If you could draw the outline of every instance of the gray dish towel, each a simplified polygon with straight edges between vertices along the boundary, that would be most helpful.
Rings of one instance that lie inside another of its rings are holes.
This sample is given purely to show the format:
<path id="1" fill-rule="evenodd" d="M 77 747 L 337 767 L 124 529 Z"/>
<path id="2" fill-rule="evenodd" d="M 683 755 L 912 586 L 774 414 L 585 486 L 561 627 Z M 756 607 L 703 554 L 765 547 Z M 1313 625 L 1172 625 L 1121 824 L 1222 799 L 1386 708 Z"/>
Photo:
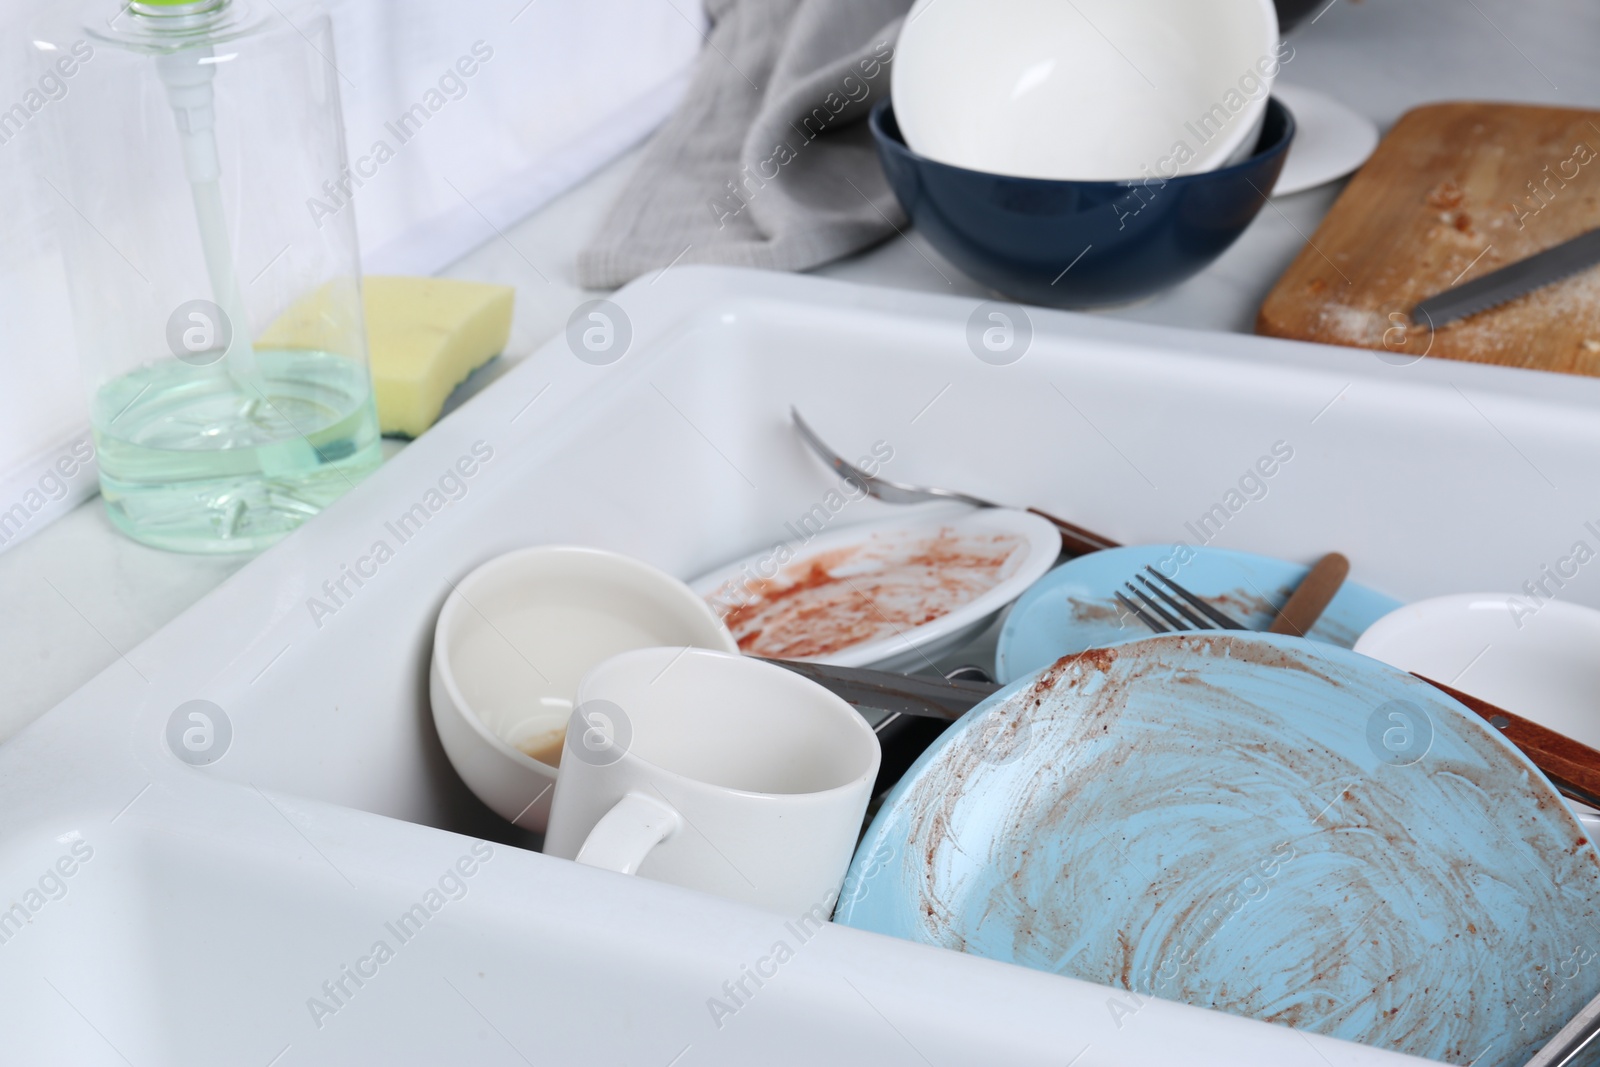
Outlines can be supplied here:
<path id="1" fill-rule="evenodd" d="M 676 263 L 717 263 L 781 270 L 805 270 L 874 244 L 904 224 L 904 216 L 883 177 L 864 118 L 889 91 L 889 63 L 908 0 L 705 0 L 712 28 L 679 111 L 655 134 L 638 167 L 577 264 L 578 279 L 585 288 L 609 288 Z"/>

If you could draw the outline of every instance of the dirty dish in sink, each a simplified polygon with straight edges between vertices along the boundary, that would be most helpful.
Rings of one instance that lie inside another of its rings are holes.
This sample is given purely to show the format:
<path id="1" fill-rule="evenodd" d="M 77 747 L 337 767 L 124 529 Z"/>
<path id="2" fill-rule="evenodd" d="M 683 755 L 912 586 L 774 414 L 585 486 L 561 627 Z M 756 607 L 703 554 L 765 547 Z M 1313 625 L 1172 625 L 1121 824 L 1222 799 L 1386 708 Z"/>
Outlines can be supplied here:
<path id="1" fill-rule="evenodd" d="M 544 831 L 566 727 L 581 678 L 589 668 L 624 650 L 677 644 L 735 653 L 734 640 L 701 600 L 680 581 L 639 560 L 599 549 L 574 546 L 538 546 L 508 553 L 483 564 L 456 584 L 438 615 L 430 668 L 430 698 L 434 724 L 451 765 L 475 795 L 502 817 L 528 830 Z"/>
<path id="2" fill-rule="evenodd" d="M 770 658 L 810 660 L 845 666 L 872 666 L 888 670 L 914 670 L 970 639 L 1056 562 L 1061 544 L 1060 532 L 1049 521 L 1028 512 L 996 508 L 976 511 L 944 507 L 824 532 L 792 523 L 784 531 L 789 538 L 689 583 L 725 622 L 743 653 Z"/>
<path id="3" fill-rule="evenodd" d="M 1277 635 L 1208 633 L 1158 636 L 1064 659 L 989 698 L 943 735 L 892 791 L 860 844 L 836 918 L 842 924 L 1121 988 L 1124 1015 L 1152 995 L 1446 1062 L 1522 1063 L 1600 988 L 1600 968 L 1592 965 L 1600 886 L 1600 857 L 1555 792 L 1512 745 L 1454 701 L 1417 679 L 1354 652 Z"/>
<path id="4" fill-rule="evenodd" d="M 999 636 L 996 655 L 996 679 L 1007 684 L 1050 664 L 1062 655 L 1148 636 L 1149 631 L 1116 602 L 1115 593 L 1132 577 L 1152 565 L 1253 630 L 1264 630 L 1309 570 L 1308 566 L 1257 554 L 1207 547 L 1167 545 L 1126 546 L 1069 560 L 1044 577 L 1022 596 L 1009 614 Z M 1345 582 L 1306 637 L 1348 649 L 1370 624 L 1401 605 L 1398 601 L 1355 583 Z"/>

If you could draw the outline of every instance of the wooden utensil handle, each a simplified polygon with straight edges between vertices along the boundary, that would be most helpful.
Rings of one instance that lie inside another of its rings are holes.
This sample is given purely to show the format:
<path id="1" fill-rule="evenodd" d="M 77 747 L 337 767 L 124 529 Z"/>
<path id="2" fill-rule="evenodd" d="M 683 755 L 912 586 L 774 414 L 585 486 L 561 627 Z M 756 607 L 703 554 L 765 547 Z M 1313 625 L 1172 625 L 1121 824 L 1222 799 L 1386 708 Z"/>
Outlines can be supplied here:
<path id="1" fill-rule="evenodd" d="M 1563 794 L 1600 809 L 1600 752 L 1549 728 L 1432 679 L 1415 675 L 1459 702 L 1494 726 L 1539 768 Z"/>
<path id="2" fill-rule="evenodd" d="M 1325 554 L 1310 570 L 1278 613 L 1267 632 L 1303 637 L 1310 630 L 1339 591 L 1349 572 L 1350 566 L 1348 559 L 1338 552 Z"/>
<path id="3" fill-rule="evenodd" d="M 1070 555 L 1083 555 L 1102 550 L 1120 547 L 1119 543 L 1063 520 L 1037 508 L 1029 508 L 1028 512 L 1046 520 L 1053 524 L 1061 534 L 1063 551 Z"/>

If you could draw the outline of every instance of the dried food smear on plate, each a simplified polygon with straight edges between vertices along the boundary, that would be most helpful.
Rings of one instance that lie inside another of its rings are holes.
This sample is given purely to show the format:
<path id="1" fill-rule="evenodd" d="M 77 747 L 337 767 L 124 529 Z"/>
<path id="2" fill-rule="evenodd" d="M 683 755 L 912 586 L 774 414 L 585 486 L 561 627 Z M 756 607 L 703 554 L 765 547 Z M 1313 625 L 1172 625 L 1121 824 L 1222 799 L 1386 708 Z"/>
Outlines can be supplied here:
<path id="1" fill-rule="evenodd" d="M 725 622 L 745 654 L 796 659 L 829 655 L 849 647 L 890 638 L 939 619 L 968 604 L 1010 577 L 1026 558 L 1026 539 L 1008 532 L 962 532 L 945 526 L 929 536 L 912 540 L 875 536 L 864 542 L 804 556 L 786 565 L 771 579 L 731 580 L 706 597 L 717 608 L 726 608 Z"/>
<path id="2" fill-rule="evenodd" d="M 1259 635 L 1169 635 L 1066 657 L 976 709 L 945 737 L 890 797 L 863 841 L 838 922 L 1117 987 L 1125 1012 L 1152 995 L 1456 1064 L 1521 1064 L 1600 988 L 1600 858 L 1559 799 L 1500 737 L 1420 682 L 1341 650 Z M 863 870 L 863 856 L 890 857 Z"/>

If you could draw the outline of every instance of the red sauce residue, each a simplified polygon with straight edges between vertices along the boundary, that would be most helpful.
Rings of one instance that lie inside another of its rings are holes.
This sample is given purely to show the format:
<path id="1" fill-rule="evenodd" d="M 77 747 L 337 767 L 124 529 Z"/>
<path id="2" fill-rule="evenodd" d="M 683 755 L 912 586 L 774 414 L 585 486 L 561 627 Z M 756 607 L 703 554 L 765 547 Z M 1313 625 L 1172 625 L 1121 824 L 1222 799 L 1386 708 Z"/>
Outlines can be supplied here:
<path id="1" fill-rule="evenodd" d="M 747 596 L 723 618 L 744 653 L 779 658 L 821 657 L 858 644 L 884 639 L 934 621 L 971 602 L 1014 572 L 1023 539 L 1009 534 L 963 535 L 944 527 L 937 535 L 907 544 L 863 544 L 816 555 L 797 561 L 769 580 L 757 580 L 746 586 Z"/>
<path id="2" fill-rule="evenodd" d="M 1451 181 L 1445 181 L 1435 186 L 1426 196 L 1426 203 L 1430 206 L 1442 209 L 1450 209 L 1460 206 L 1465 198 L 1465 193 L 1457 184 Z"/>

